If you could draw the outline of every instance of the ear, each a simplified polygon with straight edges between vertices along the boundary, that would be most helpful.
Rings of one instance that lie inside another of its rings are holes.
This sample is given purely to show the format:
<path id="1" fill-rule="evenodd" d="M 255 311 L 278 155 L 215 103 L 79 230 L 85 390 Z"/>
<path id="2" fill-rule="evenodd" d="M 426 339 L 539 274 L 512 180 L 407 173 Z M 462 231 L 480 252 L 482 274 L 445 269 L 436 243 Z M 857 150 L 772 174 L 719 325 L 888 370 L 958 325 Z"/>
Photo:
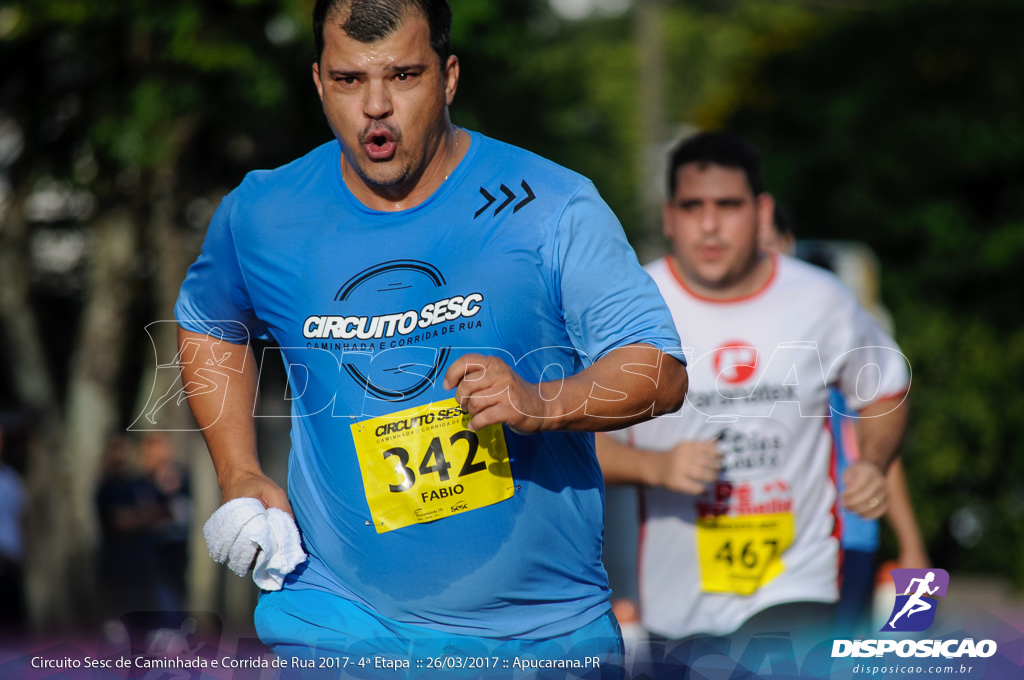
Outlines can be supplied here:
<path id="1" fill-rule="evenodd" d="M 768 192 L 763 192 L 756 197 L 757 207 L 757 234 L 759 250 L 765 250 L 762 244 L 772 243 L 774 234 L 774 209 L 775 205 L 774 198 Z"/>
<path id="2" fill-rule="evenodd" d="M 454 55 L 450 55 L 444 67 L 445 103 L 447 107 L 452 105 L 457 88 L 460 72 L 459 59 Z"/>
<path id="3" fill-rule="evenodd" d="M 312 66 L 312 73 L 314 82 L 319 96 L 321 100 L 323 100 L 324 94 L 323 84 L 321 80 L 320 75 L 319 63 L 314 62 Z"/>

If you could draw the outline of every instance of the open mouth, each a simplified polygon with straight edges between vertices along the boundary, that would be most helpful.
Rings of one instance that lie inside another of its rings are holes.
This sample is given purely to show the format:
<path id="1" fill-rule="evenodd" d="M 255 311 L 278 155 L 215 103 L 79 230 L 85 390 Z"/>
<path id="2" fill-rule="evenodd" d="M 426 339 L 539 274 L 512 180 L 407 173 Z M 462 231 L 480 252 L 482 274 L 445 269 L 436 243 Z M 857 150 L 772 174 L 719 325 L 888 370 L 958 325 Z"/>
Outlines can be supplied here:
<path id="1" fill-rule="evenodd" d="M 365 135 L 363 145 L 368 157 L 372 160 L 377 161 L 388 160 L 394 155 L 397 145 L 397 141 L 390 131 L 386 130 L 377 130 Z"/>

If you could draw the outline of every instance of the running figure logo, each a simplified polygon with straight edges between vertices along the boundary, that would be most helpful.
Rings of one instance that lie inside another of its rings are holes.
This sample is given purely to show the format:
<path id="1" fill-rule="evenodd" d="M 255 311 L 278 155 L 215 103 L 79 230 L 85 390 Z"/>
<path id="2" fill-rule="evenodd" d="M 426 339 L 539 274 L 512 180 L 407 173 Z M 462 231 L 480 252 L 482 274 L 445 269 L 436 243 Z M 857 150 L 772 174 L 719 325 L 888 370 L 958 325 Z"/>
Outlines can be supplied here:
<path id="1" fill-rule="evenodd" d="M 934 620 L 937 603 L 935 597 L 945 597 L 949 580 L 949 574 L 943 569 L 894 569 L 890 573 L 895 583 L 897 595 L 891 615 L 881 632 L 921 632 L 931 626 Z"/>

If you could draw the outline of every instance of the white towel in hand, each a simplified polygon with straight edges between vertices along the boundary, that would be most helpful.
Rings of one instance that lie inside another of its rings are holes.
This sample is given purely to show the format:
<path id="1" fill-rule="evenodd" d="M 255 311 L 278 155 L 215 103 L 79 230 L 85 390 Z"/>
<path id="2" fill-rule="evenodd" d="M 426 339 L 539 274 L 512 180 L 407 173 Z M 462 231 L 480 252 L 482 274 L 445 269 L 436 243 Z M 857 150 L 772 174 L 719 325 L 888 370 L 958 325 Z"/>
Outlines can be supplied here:
<path id="1" fill-rule="evenodd" d="M 276 508 L 267 509 L 257 498 L 237 498 L 222 505 L 204 525 L 204 534 L 211 557 L 217 562 L 226 565 L 239 576 L 245 576 L 254 562 L 253 579 L 260 588 L 266 590 L 278 590 L 282 587 L 285 576 L 306 560 L 297 528 L 292 517 L 287 513 Z"/>

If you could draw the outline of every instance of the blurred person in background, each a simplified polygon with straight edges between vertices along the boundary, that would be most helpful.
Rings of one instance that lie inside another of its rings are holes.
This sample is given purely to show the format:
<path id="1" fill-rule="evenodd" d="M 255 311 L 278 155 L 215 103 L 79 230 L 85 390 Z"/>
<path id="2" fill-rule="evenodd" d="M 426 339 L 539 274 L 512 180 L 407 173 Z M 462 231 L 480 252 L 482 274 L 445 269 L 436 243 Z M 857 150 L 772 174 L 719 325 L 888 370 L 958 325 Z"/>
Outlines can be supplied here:
<path id="1" fill-rule="evenodd" d="M 674 315 L 684 347 L 690 349 L 690 392 L 681 412 L 636 425 L 615 437 L 598 435 L 598 456 L 608 482 L 640 484 L 643 522 L 639 580 L 641 619 L 646 630 L 665 647 L 652 646 L 651 671 L 656 677 L 676 677 L 689 652 L 686 643 L 700 636 L 743 636 L 829 624 L 838 600 L 840 553 L 836 518 L 840 504 L 863 516 L 877 519 L 889 505 L 885 474 L 897 451 L 906 423 L 907 366 L 895 344 L 834 275 L 787 256 L 763 252 L 759 238 L 772 223 L 773 198 L 764 191 L 758 154 L 744 139 L 714 131 L 685 140 L 672 151 L 663 217 L 671 254 L 647 266 Z M 833 441 L 822 419 L 829 415 L 829 386 L 836 385 L 860 413 L 861 456 L 845 473 L 846 490 L 840 497 L 833 478 Z M 857 384 L 862 368 L 872 363 L 880 367 L 875 385 Z"/>
<path id="2" fill-rule="evenodd" d="M 96 494 L 101 537 L 98 559 L 98 579 L 102 597 L 101 604 L 105 618 L 115 619 L 128 612 L 156 610 L 162 606 L 159 587 L 161 568 L 158 551 L 158 529 L 167 520 L 167 510 L 155 485 L 142 473 L 131 439 L 116 434 L 109 439 L 102 459 L 102 474 Z"/>
<path id="3" fill-rule="evenodd" d="M 177 459 L 170 439 L 165 432 L 145 432 L 140 443 L 140 465 L 143 475 L 156 491 L 164 515 L 154 528 L 160 572 L 158 596 L 161 608 L 168 611 L 184 609 L 186 600 L 186 575 L 188 559 L 188 536 L 192 512 L 190 484 L 186 469 Z"/>
<path id="4" fill-rule="evenodd" d="M 15 633 L 23 630 L 25 619 L 25 609 L 22 572 L 24 555 L 23 532 L 23 523 L 27 500 L 26 492 L 19 474 L 4 461 L 5 431 L 0 424 L 0 633 Z"/>
<path id="5" fill-rule="evenodd" d="M 872 266 L 864 245 L 821 241 L 815 241 L 802 248 L 798 247 L 791 212 L 776 201 L 772 226 L 762 234 L 762 247 L 769 252 L 774 251 L 798 257 L 833 272 L 851 288 L 860 303 L 889 334 L 893 333 L 891 316 L 878 299 L 877 268 Z M 835 617 L 836 634 L 847 638 L 866 633 L 870 625 L 876 580 L 877 554 L 880 543 L 880 528 L 877 520 L 866 519 L 845 507 L 840 507 L 841 543 L 843 551 L 840 596 Z M 889 468 L 886 478 L 890 501 L 885 516 L 895 534 L 898 550 L 896 565 L 900 568 L 928 568 L 930 563 L 915 515 L 901 458 L 897 458 Z M 859 456 L 857 420 L 846 414 L 847 408 L 841 392 L 833 389 L 829 397 L 833 415 L 829 424 L 837 454 L 837 481 L 840 495 L 844 488 L 844 472 Z M 838 260 L 853 261 L 838 267 Z"/>

